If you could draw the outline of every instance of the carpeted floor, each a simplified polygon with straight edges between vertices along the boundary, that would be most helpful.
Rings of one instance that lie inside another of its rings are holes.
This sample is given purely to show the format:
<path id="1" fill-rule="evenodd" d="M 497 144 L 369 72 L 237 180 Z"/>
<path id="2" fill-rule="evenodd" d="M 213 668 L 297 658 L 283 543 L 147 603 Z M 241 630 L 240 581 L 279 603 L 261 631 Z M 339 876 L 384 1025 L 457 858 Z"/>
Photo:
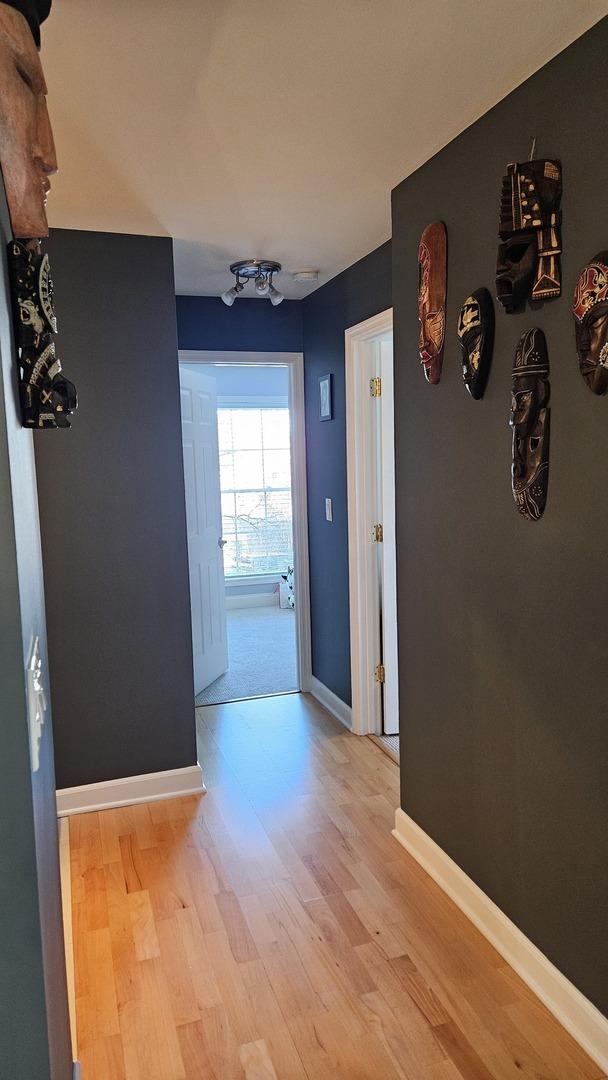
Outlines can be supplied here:
<path id="1" fill-rule="evenodd" d="M 383 746 L 386 751 L 393 760 L 399 761 L 399 735 L 382 735 L 378 737 L 379 741 Z"/>
<path id="2" fill-rule="evenodd" d="M 273 606 L 227 610 L 227 626 L 230 669 L 196 697 L 196 706 L 214 704 L 257 696 L 288 692 L 297 690 L 296 633 L 294 611 Z"/>

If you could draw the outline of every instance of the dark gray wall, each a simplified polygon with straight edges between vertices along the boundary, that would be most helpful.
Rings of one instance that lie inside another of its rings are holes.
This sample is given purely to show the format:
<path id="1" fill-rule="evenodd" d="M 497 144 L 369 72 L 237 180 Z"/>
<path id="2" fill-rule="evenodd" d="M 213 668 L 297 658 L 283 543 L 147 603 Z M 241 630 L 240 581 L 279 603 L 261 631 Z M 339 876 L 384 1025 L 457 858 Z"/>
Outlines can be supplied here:
<path id="1" fill-rule="evenodd" d="M 40 769 L 31 773 L 28 731 L 25 670 L 35 636 L 40 637 L 44 685 L 48 687 L 43 579 L 32 434 L 20 427 L 17 400 L 17 367 L 13 349 L 5 251 L 9 233 L 6 205 L 0 181 L 0 247 L 2 263 L 0 291 L 0 837 L 0 1077 L 15 1080 L 70 1080 L 72 1073 L 59 876 L 53 747 L 50 701 L 40 749 Z"/>
<path id="2" fill-rule="evenodd" d="M 69 786 L 190 765 L 196 762 L 191 639 L 172 250 L 170 239 L 53 229 L 49 245 L 60 334 L 58 348 L 67 376 L 77 384 L 80 405 L 70 431 L 40 432 L 35 437 L 45 578 L 58 787 Z"/>
<path id="3" fill-rule="evenodd" d="M 346 458 L 345 374 L 344 333 L 346 329 L 391 306 L 391 245 L 390 240 L 303 300 L 309 536 L 311 590 L 312 673 L 345 702 L 351 704 L 351 691 L 348 574 L 348 536 Z M 319 377 L 329 373 L 333 376 L 333 421 L 319 421 Z M 325 497 L 333 499 L 333 523 L 325 520 Z"/>
<path id="4" fill-rule="evenodd" d="M 608 783 L 607 667 L 604 649 L 608 592 L 602 566 L 608 515 L 605 493 L 608 452 L 608 401 L 593 397 L 578 373 L 570 305 L 578 269 L 608 243 L 608 163 L 604 96 L 589 91 L 603 83 L 608 51 L 608 20 L 604 20 L 398 187 L 393 194 L 397 505 L 403 807 L 590 999 L 608 1013 Z M 494 363 L 484 400 L 475 403 L 464 390 L 455 331 L 459 306 L 468 293 L 484 284 L 493 291 L 501 178 L 506 162 L 527 158 L 531 132 L 537 135 L 538 156 L 557 156 L 563 161 L 563 295 L 558 301 L 513 317 L 498 310 Z M 513 354 L 521 331 L 534 324 L 544 328 L 550 353 L 552 401 L 549 501 L 542 521 L 532 524 L 517 516 L 510 491 L 510 379 Z M 440 218 L 448 229 L 448 291 L 447 338 L 443 375 L 438 388 L 426 385 L 417 359 L 417 247 L 422 228 Z"/>

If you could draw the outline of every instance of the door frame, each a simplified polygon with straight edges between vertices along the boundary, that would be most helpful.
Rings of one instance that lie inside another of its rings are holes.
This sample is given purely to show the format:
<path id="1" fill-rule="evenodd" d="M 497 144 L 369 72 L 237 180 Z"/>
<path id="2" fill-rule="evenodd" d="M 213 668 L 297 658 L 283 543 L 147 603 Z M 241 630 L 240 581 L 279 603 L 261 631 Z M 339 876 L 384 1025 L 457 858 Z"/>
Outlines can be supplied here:
<path id="1" fill-rule="evenodd" d="M 376 467 L 377 455 L 376 433 L 370 402 L 370 386 L 365 371 L 371 366 L 374 347 L 382 337 L 393 330 L 393 308 L 388 309 L 345 330 L 345 356 L 350 629 L 352 700 L 352 732 L 359 735 L 381 734 L 380 684 L 376 682 L 374 672 L 381 654 L 377 593 L 377 546 L 372 537 L 372 527 L 376 522 L 378 499 Z M 382 414 L 383 482 L 382 522 L 384 534 L 382 552 L 387 604 L 384 621 L 385 705 L 398 712 L 398 677 L 397 654 L 395 500 L 394 461 L 394 388 L 391 365 L 390 377 L 384 379 L 380 401 Z"/>
<path id="2" fill-rule="evenodd" d="M 298 685 L 299 691 L 309 691 L 312 676 L 308 528 L 304 394 L 304 358 L 301 352 L 272 353 L 249 351 L 180 350 L 178 354 L 178 362 L 240 366 L 287 366 L 289 374 L 289 392 L 294 558 L 294 576 Z"/>

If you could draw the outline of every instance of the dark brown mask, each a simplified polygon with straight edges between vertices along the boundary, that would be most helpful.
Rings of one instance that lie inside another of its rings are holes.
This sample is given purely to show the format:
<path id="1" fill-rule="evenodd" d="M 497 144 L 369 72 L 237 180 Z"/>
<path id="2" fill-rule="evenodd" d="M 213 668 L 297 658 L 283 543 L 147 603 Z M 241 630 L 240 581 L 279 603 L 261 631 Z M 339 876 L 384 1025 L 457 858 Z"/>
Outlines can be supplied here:
<path id="1" fill-rule="evenodd" d="M 561 214 L 559 210 L 562 192 L 561 165 L 557 160 L 540 159 L 519 164 L 509 164 L 503 180 L 499 232 L 501 242 L 498 250 L 496 276 L 496 295 L 508 314 L 523 309 L 527 300 L 540 301 L 558 297 L 561 292 Z"/>
<path id="2" fill-rule="evenodd" d="M 420 325 L 419 342 L 419 353 L 427 381 L 432 384 L 439 383 L 442 369 L 445 332 L 445 316 L 447 261 L 447 245 L 445 224 L 436 221 L 425 229 L 420 240 L 418 255 L 419 282 L 418 287 L 418 316 Z"/>
<path id="3" fill-rule="evenodd" d="M 573 314 L 575 322 L 576 343 L 580 372 L 594 394 L 603 395 L 608 389 L 608 251 L 602 251 L 582 270 L 575 288 L 573 303 Z"/>
<path id="4" fill-rule="evenodd" d="M 512 399 L 510 423 L 512 430 L 512 490 L 516 506 L 520 514 L 530 520 L 538 520 L 544 512 L 547 497 L 549 462 L 549 429 L 550 411 L 548 407 L 550 394 L 548 354 L 544 334 L 539 328 L 532 328 L 523 334 L 518 344 L 512 371 Z"/>
<path id="5" fill-rule="evenodd" d="M 483 288 L 478 290 L 466 299 L 460 312 L 457 331 L 461 347 L 463 368 L 463 377 L 466 388 L 474 399 L 480 399 L 483 395 L 485 388 L 492 356 L 494 335 L 494 311 L 491 296 L 487 289 Z"/>

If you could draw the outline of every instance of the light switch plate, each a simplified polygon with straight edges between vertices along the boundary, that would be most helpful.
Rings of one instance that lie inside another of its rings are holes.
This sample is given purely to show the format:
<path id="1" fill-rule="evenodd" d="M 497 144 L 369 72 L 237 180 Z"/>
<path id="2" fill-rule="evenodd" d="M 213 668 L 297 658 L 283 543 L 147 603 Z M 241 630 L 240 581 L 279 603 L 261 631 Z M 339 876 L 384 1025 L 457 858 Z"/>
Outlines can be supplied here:
<path id="1" fill-rule="evenodd" d="M 328 522 L 333 522 L 333 504 L 331 498 L 325 498 L 325 517 Z"/>
<path id="2" fill-rule="evenodd" d="M 28 721 L 30 737 L 31 763 L 32 771 L 37 773 L 40 763 L 40 746 L 46 710 L 46 699 L 42 681 L 42 662 L 38 635 L 33 639 L 27 670 L 27 689 Z"/>

